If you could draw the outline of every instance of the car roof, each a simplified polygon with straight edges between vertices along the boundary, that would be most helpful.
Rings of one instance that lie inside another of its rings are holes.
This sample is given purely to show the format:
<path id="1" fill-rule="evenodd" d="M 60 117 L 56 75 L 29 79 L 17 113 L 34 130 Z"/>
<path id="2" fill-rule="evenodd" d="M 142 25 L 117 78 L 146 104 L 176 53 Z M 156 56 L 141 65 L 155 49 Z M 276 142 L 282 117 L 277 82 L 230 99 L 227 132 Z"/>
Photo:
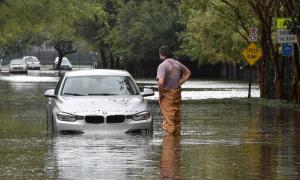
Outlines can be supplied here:
<path id="1" fill-rule="evenodd" d="M 66 76 L 70 77 L 83 76 L 87 76 L 104 75 L 121 76 L 131 76 L 130 73 L 124 70 L 120 70 L 106 69 L 91 69 L 89 70 L 81 70 L 69 72 L 67 72 Z"/>
<path id="2" fill-rule="evenodd" d="M 69 59 L 67 57 L 63 57 L 63 59 Z M 59 57 L 54 58 L 57 59 L 59 59 Z"/>
<path id="3" fill-rule="evenodd" d="M 22 58 L 38 58 L 35 56 L 25 56 Z"/>
<path id="4" fill-rule="evenodd" d="M 14 61 L 23 61 L 23 59 L 12 59 L 11 62 Z"/>

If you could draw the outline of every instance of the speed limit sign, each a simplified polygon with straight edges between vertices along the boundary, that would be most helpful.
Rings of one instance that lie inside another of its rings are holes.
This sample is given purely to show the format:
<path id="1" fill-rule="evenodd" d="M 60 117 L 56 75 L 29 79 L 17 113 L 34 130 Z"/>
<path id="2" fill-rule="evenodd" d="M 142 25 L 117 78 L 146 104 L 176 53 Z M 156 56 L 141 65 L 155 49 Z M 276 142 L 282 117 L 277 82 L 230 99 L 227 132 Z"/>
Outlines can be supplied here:
<path id="1" fill-rule="evenodd" d="M 258 36 L 258 29 L 255 27 L 251 27 L 249 30 L 249 35 L 248 40 L 251 42 L 257 42 Z"/>

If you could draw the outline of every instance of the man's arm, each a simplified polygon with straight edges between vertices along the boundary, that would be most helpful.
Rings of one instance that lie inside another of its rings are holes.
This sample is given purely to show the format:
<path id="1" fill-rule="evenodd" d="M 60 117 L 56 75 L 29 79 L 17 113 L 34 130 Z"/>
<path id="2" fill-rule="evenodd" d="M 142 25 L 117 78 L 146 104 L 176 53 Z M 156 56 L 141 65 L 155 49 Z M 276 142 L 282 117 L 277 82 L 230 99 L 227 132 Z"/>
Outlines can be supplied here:
<path id="1" fill-rule="evenodd" d="M 164 79 L 163 78 L 159 78 L 157 79 L 158 87 L 159 88 L 163 88 L 164 83 Z"/>
<path id="2" fill-rule="evenodd" d="M 190 77 L 191 75 L 191 71 L 186 67 L 185 66 L 181 80 L 179 81 L 180 85 L 184 84 Z"/>
<path id="3" fill-rule="evenodd" d="M 160 90 L 164 88 L 165 71 L 165 66 L 164 68 L 163 64 L 160 64 L 157 70 L 157 74 L 156 81 L 157 79 L 158 89 Z"/>

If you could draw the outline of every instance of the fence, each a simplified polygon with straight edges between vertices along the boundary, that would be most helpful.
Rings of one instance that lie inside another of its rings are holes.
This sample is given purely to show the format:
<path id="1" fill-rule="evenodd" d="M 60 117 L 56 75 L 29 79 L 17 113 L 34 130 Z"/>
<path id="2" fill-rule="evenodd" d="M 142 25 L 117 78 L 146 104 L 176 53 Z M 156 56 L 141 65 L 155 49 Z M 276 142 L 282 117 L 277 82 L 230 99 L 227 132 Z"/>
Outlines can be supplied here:
<path id="1" fill-rule="evenodd" d="M 41 65 L 53 65 L 54 59 L 58 56 L 56 52 L 54 51 L 45 50 L 37 49 L 38 50 L 25 51 L 21 53 L 18 53 L 5 56 L 3 60 L 2 61 L 2 65 L 5 66 L 9 64 L 12 59 L 16 59 L 21 58 L 25 56 L 36 56 L 39 60 L 41 63 Z M 80 68 L 80 66 L 86 67 L 88 66 L 93 67 L 93 62 L 89 53 L 87 52 L 78 51 L 78 52 L 71 54 L 70 54 L 66 56 L 70 61 L 71 64 Z"/>

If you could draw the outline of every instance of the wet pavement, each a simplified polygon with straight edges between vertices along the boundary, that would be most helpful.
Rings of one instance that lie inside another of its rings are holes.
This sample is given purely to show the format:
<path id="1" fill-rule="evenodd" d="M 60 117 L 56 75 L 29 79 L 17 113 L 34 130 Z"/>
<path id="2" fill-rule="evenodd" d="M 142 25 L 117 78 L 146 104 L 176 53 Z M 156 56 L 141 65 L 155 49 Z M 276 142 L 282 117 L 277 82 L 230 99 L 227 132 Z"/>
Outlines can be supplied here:
<path id="1" fill-rule="evenodd" d="M 247 84 L 230 82 L 193 80 L 183 87 L 184 100 L 182 104 L 182 133 L 181 137 L 165 136 L 161 126 L 162 119 L 156 98 L 150 98 L 149 103 L 152 108 L 154 123 L 154 132 L 152 136 L 146 135 L 134 135 L 92 132 L 78 135 L 59 135 L 55 137 L 49 137 L 47 133 L 45 106 L 47 100 L 43 96 L 44 90 L 54 88 L 57 78 L 53 77 L 24 77 L 23 75 L 9 76 L 0 76 L 0 179 L 103 179 L 107 180 L 138 179 L 196 179 L 220 179 L 224 180 L 241 179 L 299 179 L 300 165 L 300 120 L 300 111 L 273 108 L 243 103 L 228 97 L 247 97 Z M 139 85 L 150 87 L 155 87 L 155 81 L 139 80 Z M 254 96 L 258 94 L 257 87 L 254 87 Z"/>

